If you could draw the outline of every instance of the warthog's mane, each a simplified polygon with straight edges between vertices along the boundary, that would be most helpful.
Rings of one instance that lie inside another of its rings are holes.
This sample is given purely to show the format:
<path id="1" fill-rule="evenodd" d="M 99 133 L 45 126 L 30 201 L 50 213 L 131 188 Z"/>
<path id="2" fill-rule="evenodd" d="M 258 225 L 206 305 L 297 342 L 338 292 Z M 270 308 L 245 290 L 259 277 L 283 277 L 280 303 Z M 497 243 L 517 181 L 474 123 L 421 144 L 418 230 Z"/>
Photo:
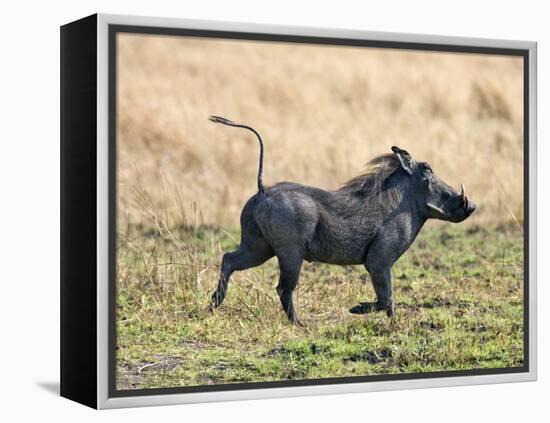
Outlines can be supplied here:
<path id="1" fill-rule="evenodd" d="M 399 161 L 393 153 L 378 156 L 368 162 L 363 173 L 347 181 L 338 191 L 356 196 L 364 197 L 376 197 L 381 194 L 385 182 L 395 171 L 399 169 L 400 165 Z"/>

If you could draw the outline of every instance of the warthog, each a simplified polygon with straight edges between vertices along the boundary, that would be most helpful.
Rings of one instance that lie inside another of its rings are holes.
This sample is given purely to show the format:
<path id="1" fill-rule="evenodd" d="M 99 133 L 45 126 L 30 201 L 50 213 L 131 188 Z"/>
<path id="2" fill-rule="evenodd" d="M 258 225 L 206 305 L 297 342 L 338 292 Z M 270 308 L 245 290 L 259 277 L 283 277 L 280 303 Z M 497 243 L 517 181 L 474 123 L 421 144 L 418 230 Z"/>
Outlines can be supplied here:
<path id="1" fill-rule="evenodd" d="M 218 116 L 211 116 L 210 121 L 253 131 L 260 143 L 260 154 L 258 178 L 258 192 L 247 201 L 241 213 L 241 240 L 238 249 L 223 255 L 218 286 L 212 296 L 211 309 L 218 307 L 226 295 L 230 276 L 235 271 L 258 266 L 274 256 L 278 259 L 280 274 L 277 290 L 283 308 L 291 322 L 299 324 L 293 304 L 293 291 L 297 285 L 303 261 L 347 265 L 364 265 L 370 275 L 377 297 L 377 302 L 364 302 L 350 309 L 350 313 L 361 314 L 385 310 L 390 318 L 395 313 L 392 295 L 391 268 L 398 258 L 410 247 L 427 219 L 434 218 L 458 223 L 466 219 L 475 211 L 475 205 L 466 196 L 462 185 L 460 194 L 435 175 L 427 162 L 416 162 L 408 152 L 395 146 L 391 148 L 393 153 L 379 156 L 370 161 L 366 173 L 351 179 L 335 192 L 288 182 L 282 182 L 266 189 L 262 183 L 263 143 L 259 133 L 252 127 L 236 123 Z"/>

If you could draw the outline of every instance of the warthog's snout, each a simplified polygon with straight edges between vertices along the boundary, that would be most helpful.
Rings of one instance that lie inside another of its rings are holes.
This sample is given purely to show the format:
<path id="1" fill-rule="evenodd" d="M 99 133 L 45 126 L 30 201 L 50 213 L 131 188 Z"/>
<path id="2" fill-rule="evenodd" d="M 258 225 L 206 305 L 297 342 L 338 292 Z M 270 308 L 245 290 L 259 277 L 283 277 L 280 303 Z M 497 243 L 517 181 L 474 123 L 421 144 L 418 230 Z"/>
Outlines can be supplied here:
<path id="1" fill-rule="evenodd" d="M 473 214 L 476 208 L 476 206 L 474 202 L 470 201 L 466 195 L 465 194 L 464 186 L 461 183 L 460 204 L 465 214 L 465 218 L 467 218 Z"/>
<path id="2" fill-rule="evenodd" d="M 476 210 L 476 206 L 475 203 L 472 202 L 467 200 L 467 203 L 464 209 L 466 216 L 467 217 L 471 216 L 474 212 Z"/>
<path id="3" fill-rule="evenodd" d="M 438 178 L 433 181 L 433 185 L 438 185 L 437 189 L 432 188 L 427 205 L 430 217 L 457 223 L 463 221 L 473 214 L 477 206 L 466 196 L 464 187 L 461 183 L 460 193 L 455 191 Z"/>

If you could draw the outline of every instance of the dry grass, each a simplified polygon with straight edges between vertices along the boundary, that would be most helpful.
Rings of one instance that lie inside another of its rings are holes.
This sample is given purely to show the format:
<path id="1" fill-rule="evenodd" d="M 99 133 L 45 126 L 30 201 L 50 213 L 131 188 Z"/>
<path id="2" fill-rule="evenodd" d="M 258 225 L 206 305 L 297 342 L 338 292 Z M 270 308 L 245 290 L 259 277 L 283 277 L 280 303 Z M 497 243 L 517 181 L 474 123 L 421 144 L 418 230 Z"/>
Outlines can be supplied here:
<path id="1" fill-rule="evenodd" d="M 179 208 L 174 198 L 181 198 L 187 215 L 196 207 L 204 224 L 237 225 L 242 204 L 255 192 L 258 152 L 257 141 L 248 132 L 211 124 L 206 117 L 216 114 L 253 125 L 262 133 L 266 143 L 265 181 L 268 185 L 285 179 L 330 189 L 335 188 L 361 171 L 365 162 L 396 144 L 408 150 L 419 160 L 427 160 L 441 177 L 455 187 L 464 182 L 470 197 L 480 206 L 475 222 L 523 220 L 523 108 L 522 62 L 520 58 L 458 54 L 448 54 L 252 42 L 187 39 L 155 36 L 119 35 L 119 101 L 118 105 L 119 179 L 119 209 L 124 223 L 126 214 L 139 221 L 130 197 L 138 177 L 155 202 L 160 202 L 159 181 L 163 178 L 166 189 L 174 193 L 164 206 L 169 214 Z"/>
<path id="2" fill-rule="evenodd" d="M 118 116 L 117 387 L 135 388 L 375 374 L 518 366 L 522 365 L 523 255 L 523 159 L 522 60 L 505 57 L 176 38 L 153 36 L 119 35 Z M 234 275 L 225 304 L 213 316 L 203 312 L 216 282 L 221 255 L 238 244 L 240 211 L 247 198 L 256 192 L 258 144 L 249 133 L 209 123 L 207 116 L 217 114 L 252 125 L 262 133 L 266 146 L 265 183 L 287 180 L 333 189 L 360 172 L 366 161 L 396 145 L 409 150 L 417 159 L 429 161 L 436 173 L 453 186 L 463 183 L 479 208 L 474 217 L 459 225 L 429 223 L 409 252 L 393 267 L 398 318 L 392 323 L 381 314 L 356 317 L 346 309 L 373 296 L 363 268 L 305 264 L 295 299 L 305 330 L 288 326 L 274 289 L 277 277 L 277 261 Z"/>

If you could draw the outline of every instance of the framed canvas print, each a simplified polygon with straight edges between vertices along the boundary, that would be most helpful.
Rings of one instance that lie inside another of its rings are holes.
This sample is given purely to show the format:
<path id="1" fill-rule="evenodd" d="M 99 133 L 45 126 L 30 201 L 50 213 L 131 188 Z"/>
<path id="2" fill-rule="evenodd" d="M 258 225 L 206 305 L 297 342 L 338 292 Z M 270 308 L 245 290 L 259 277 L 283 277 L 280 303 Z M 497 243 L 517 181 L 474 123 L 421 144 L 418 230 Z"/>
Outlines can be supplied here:
<path id="1" fill-rule="evenodd" d="M 108 15 L 97 14 L 61 27 L 61 395 L 92 407 L 105 408 L 492 383 L 530 381 L 536 379 L 536 43 L 527 42 Z"/>

